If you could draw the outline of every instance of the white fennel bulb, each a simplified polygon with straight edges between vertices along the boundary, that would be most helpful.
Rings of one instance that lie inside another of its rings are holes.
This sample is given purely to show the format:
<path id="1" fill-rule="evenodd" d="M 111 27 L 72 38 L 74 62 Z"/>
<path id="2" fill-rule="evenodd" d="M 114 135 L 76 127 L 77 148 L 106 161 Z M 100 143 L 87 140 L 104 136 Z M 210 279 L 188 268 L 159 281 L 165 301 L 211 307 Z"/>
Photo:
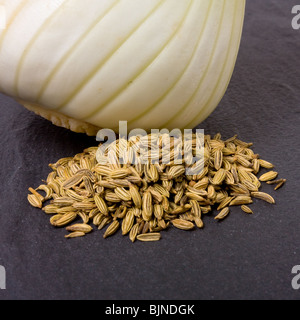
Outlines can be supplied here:
<path id="1" fill-rule="evenodd" d="M 209 116 L 219 103 L 227 88 L 234 68 L 239 48 L 244 18 L 245 0 L 88 0 L 0 0 L 0 5 L 5 11 L 6 28 L 0 30 L 0 92 L 13 97 L 26 107 L 56 124 L 78 132 L 84 132 L 93 136 L 99 128 L 111 128 L 117 130 L 120 121 L 128 121 L 128 129 L 141 128 L 146 130 L 165 128 L 192 128 Z"/>

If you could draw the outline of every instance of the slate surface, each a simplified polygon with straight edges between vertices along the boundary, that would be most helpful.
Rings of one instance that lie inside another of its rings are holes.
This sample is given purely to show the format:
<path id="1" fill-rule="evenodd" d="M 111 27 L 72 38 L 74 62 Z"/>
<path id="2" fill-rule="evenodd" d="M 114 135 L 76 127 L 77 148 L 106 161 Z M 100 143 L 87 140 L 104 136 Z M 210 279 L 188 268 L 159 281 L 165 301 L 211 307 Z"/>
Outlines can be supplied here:
<path id="1" fill-rule="evenodd" d="M 55 229 L 48 223 L 48 216 L 29 206 L 26 199 L 28 186 L 36 187 L 49 172 L 48 164 L 62 157 L 71 156 L 96 143 L 94 139 L 56 127 L 26 110 L 10 98 L 0 95 L 1 168 L 0 173 L 0 264 L 6 269 L 6 290 L 0 290 L 0 299 L 174 299 L 197 299 L 300 299 L 300 291 L 292 288 L 291 281 L 294 275 L 290 272 L 294 265 L 300 265 L 299 156 L 300 78 L 300 30 L 293 30 L 291 9 L 299 1 L 273 0 L 250 0 L 248 4 L 241 47 L 233 77 L 225 96 L 216 110 L 200 127 L 208 134 L 220 133 L 227 138 L 237 133 L 241 139 L 254 142 L 254 150 L 264 158 L 274 163 L 281 176 L 288 179 L 286 186 L 275 193 L 269 185 L 262 189 L 275 196 L 277 204 L 273 206 L 258 200 L 252 206 L 255 213 L 252 217 L 243 213 L 235 207 L 228 218 L 221 223 L 215 222 L 211 216 L 204 217 L 205 229 L 186 233 L 172 228 L 162 234 L 162 240 L 157 243 L 133 243 L 119 234 L 104 241 L 99 230 L 84 238 L 68 241 L 64 239 L 65 230 Z"/>

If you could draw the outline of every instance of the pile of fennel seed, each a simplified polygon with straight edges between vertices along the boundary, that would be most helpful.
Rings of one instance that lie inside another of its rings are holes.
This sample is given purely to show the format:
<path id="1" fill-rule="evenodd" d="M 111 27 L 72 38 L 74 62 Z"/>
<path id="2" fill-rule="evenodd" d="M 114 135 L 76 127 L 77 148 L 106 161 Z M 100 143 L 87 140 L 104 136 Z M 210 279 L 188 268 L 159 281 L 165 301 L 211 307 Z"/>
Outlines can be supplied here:
<path id="1" fill-rule="evenodd" d="M 236 136 L 223 141 L 219 133 L 214 136 L 203 135 L 203 157 L 191 165 L 186 163 L 178 164 L 175 160 L 179 154 L 184 155 L 178 139 L 162 134 L 131 138 L 130 140 L 120 139 L 103 149 L 99 156 L 99 146 L 91 147 L 72 157 L 60 159 L 54 164 L 49 165 L 52 171 L 42 185 L 35 189 L 29 188 L 28 202 L 33 206 L 41 209 L 50 216 L 50 223 L 55 227 L 65 227 L 68 232 L 66 238 L 82 237 L 94 230 L 107 228 L 102 237 L 107 238 L 121 229 L 122 235 L 129 235 L 129 240 L 152 241 L 160 240 L 162 231 L 172 226 L 184 230 L 204 227 L 202 216 L 212 211 L 215 220 L 222 220 L 229 215 L 231 206 L 240 206 L 242 211 L 250 214 L 254 213 L 249 206 L 255 197 L 274 205 L 275 201 L 271 195 L 260 191 L 262 181 L 274 185 L 277 191 L 287 180 L 279 179 L 273 164 L 260 158 L 251 148 L 252 144 L 241 141 Z M 156 162 L 145 162 L 141 160 L 154 145 L 156 149 Z M 197 157 L 197 142 L 193 134 L 190 144 L 191 155 Z M 186 174 L 187 166 L 196 167 L 200 162 L 203 168 L 195 174 Z M 164 150 L 170 149 L 169 162 L 164 162 Z M 268 173 L 260 174 L 261 168 L 268 169 Z"/>

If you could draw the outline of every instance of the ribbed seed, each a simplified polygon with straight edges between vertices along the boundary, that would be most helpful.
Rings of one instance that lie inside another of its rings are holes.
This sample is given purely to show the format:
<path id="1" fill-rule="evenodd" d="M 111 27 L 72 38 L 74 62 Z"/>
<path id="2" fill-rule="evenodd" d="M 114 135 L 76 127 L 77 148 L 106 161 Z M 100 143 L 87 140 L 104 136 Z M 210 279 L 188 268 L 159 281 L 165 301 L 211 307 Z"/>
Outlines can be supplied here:
<path id="1" fill-rule="evenodd" d="M 75 200 L 69 197 L 61 197 L 57 198 L 53 200 L 52 199 L 52 204 L 58 206 L 72 206 L 75 201 Z"/>
<path id="2" fill-rule="evenodd" d="M 123 200 L 114 192 L 106 192 L 105 195 L 105 200 L 109 202 L 113 202 L 115 203 L 120 202 Z"/>
<path id="3" fill-rule="evenodd" d="M 87 224 L 88 223 L 90 218 L 89 218 L 88 214 L 85 213 L 81 211 L 77 212 L 79 217 L 81 218 L 84 224 Z"/>
<path id="4" fill-rule="evenodd" d="M 251 167 L 251 162 L 249 161 L 244 157 L 240 155 L 236 155 L 236 159 L 238 163 L 242 165 L 242 166 L 247 168 Z"/>
<path id="5" fill-rule="evenodd" d="M 239 166 L 238 171 L 239 180 L 244 183 L 244 181 L 248 181 L 251 182 L 252 180 L 250 176 L 248 171 L 243 168 L 240 168 Z"/>
<path id="6" fill-rule="evenodd" d="M 243 185 L 250 191 L 258 191 L 258 189 L 257 185 L 256 185 L 253 183 L 249 181 L 245 180 L 244 182 L 243 180 Z"/>
<path id="7" fill-rule="evenodd" d="M 236 139 L 233 140 L 234 143 L 238 146 L 245 147 L 243 148 L 248 148 L 254 144 L 252 143 L 247 143 L 240 140 L 236 138 Z"/>
<path id="8" fill-rule="evenodd" d="M 149 169 L 148 169 L 147 173 L 149 177 L 152 182 L 157 182 L 159 179 L 159 174 L 156 167 L 154 165 L 150 165 Z"/>
<path id="9" fill-rule="evenodd" d="M 251 195 L 252 196 L 255 198 L 260 199 L 272 204 L 275 204 L 275 202 L 274 198 L 270 195 L 266 193 L 262 192 L 252 192 Z"/>
<path id="10" fill-rule="evenodd" d="M 239 183 L 235 185 L 231 185 L 230 187 L 231 191 L 231 193 L 233 192 L 241 194 L 249 195 L 249 191 L 245 183 L 245 180 L 243 183 Z"/>
<path id="11" fill-rule="evenodd" d="M 228 207 L 226 207 L 224 208 L 220 211 L 220 213 L 213 219 L 218 220 L 222 220 L 229 214 L 230 210 Z"/>
<path id="12" fill-rule="evenodd" d="M 168 179 L 170 179 L 171 180 L 176 178 L 180 176 L 185 173 L 185 167 L 182 165 L 177 165 L 172 167 L 171 167 L 168 173 Z"/>
<path id="13" fill-rule="evenodd" d="M 158 191 L 161 195 L 166 197 L 169 198 L 170 196 L 170 194 L 168 190 L 163 187 L 163 186 L 158 184 L 154 184 L 153 187 L 156 191 Z"/>
<path id="14" fill-rule="evenodd" d="M 235 167 L 232 167 L 230 171 L 234 179 L 235 183 L 239 183 L 240 182 L 237 170 Z"/>
<path id="15" fill-rule="evenodd" d="M 65 207 L 61 207 L 56 210 L 57 213 L 62 214 L 70 213 L 71 211 L 71 213 L 76 211 L 76 209 L 72 206 L 67 206 Z"/>
<path id="16" fill-rule="evenodd" d="M 164 211 L 162 205 L 160 204 L 154 204 L 154 216 L 159 220 L 163 218 Z"/>
<path id="17" fill-rule="evenodd" d="M 150 225 L 149 227 L 149 222 L 147 221 L 145 221 L 143 225 L 143 227 L 141 231 L 142 234 L 148 233 L 149 229 Z"/>
<path id="18" fill-rule="evenodd" d="M 166 210 L 166 213 L 169 209 L 170 203 L 167 197 L 163 196 L 161 204 L 165 212 Z"/>
<path id="19" fill-rule="evenodd" d="M 174 226 L 179 229 L 186 230 L 190 230 L 194 228 L 196 226 L 191 222 L 186 220 L 180 219 L 175 219 L 171 221 Z"/>
<path id="20" fill-rule="evenodd" d="M 207 198 L 206 200 L 204 197 L 194 193 L 190 192 L 186 192 L 186 196 L 190 199 L 199 201 L 200 202 L 207 202 Z"/>
<path id="21" fill-rule="evenodd" d="M 142 215 L 142 209 L 135 207 L 131 208 L 132 211 L 133 209 L 134 215 L 134 216 L 140 218 Z"/>
<path id="22" fill-rule="evenodd" d="M 28 201 L 31 205 L 32 206 L 38 208 L 42 208 L 42 202 L 40 198 L 33 194 L 29 194 L 27 197 Z"/>
<path id="23" fill-rule="evenodd" d="M 40 199 L 42 203 L 44 201 L 44 197 L 40 194 L 34 189 L 30 187 L 30 188 L 27 189 L 39 199 Z"/>
<path id="24" fill-rule="evenodd" d="M 278 184 L 282 182 L 286 182 L 286 179 L 276 179 L 278 180 L 267 181 L 266 183 L 270 185 L 274 184 Z"/>
<path id="25" fill-rule="evenodd" d="M 131 199 L 131 195 L 129 191 L 122 187 L 117 187 L 116 189 L 115 187 L 115 192 L 119 198 L 125 201 L 130 201 Z"/>
<path id="26" fill-rule="evenodd" d="M 218 170 L 215 175 L 212 182 L 213 182 L 214 185 L 219 185 L 223 182 L 226 177 L 226 170 L 225 170 L 221 168 L 221 169 Z"/>
<path id="27" fill-rule="evenodd" d="M 201 213 L 204 214 L 205 214 L 209 213 L 212 209 L 210 205 L 206 205 L 208 206 L 200 206 L 201 210 Z"/>
<path id="28" fill-rule="evenodd" d="M 95 204 L 89 201 L 84 201 L 80 202 L 74 202 L 72 206 L 74 208 L 78 210 L 85 210 L 89 211 L 95 208 Z"/>
<path id="29" fill-rule="evenodd" d="M 203 223 L 202 219 L 196 216 L 195 218 L 194 216 L 194 221 L 197 227 L 201 229 L 202 228 L 204 227 L 204 223 Z"/>
<path id="30" fill-rule="evenodd" d="M 128 180 L 124 179 L 109 179 L 108 182 L 115 187 L 129 187 L 130 183 Z"/>
<path id="31" fill-rule="evenodd" d="M 282 179 L 282 181 L 281 181 L 276 185 L 274 189 L 275 191 L 282 187 L 285 183 L 286 181 L 286 179 Z"/>
<path id="32" fill-rule="evenodd" d="M 95 172 L 102 176 L 109 176 L 112 172 L 113 170 L 103 165 L 97 165 L 94 169 Z"/>
<path id="33" fill-rule="evenodd" d="M 207 194 L 207 198 L 210 199 L 214 199 L 216 197 L 216 193 L 215 189 L 213 185 L 209 185 L 207 189 L 208 193 Z"/>
<path id="34" fill-rule="evenodd" d="M 273 164 L 269 162 L 262 159 L 258 159 L 258 161 L 261 167 L 268 169 L 272 169 L 274 166 Z"/>
<path id="35" fill-rule="evenodd" d="M 114 179 L 121 179 L 126 177 L 131 174 L 131 171 L 128 169 L 115 169 L 117 170 L 113 170 L 110 174 L 110 177 Z"/>
<path id="36" fill-rule="evenodd" d="M 134 203 L 137 208 L 141 208 L 142 204 L 142 199 L 139 192 L 138 187 L 132 184 L 130 184 L 129 191 L 132 199 Z"/>
<path id="37" fill-rule="evenodd" d="M 146 234 L 141 234 L 137 235 L 137 240 L 145 242 L 159 241 L 161 238 L 161 234 L 159 233 L 144 233 Z"/>
<path id="38" fill-rule="evenodd" d="M 54 226 L 55 226 L 57 221 L 63 217 L 63 215 L 61 214 L 56 214 L 58 215 L 53 215 L 50 219 L 50 224 Z"/>
<path id="39" fill-rule="evenodd" d="M 57 175 L 55 171 L 54 171 L 50 173 L 49 174 L 46 180 L 47 184 L 51 183 L 56 177 Z"/>
<path id="40" fill-rule="evenodd" d="M 278 172 L 272 171 L 270 171 L 260 176 L 259 180 L 262 181 L 268 181 L 273 180 L 278 176 Z"/>
<path id="41" fill-rule="evenodd" d="M 76 238 L 85 236 L 87 234 L 84 232 L 78 231 L 74 231 L 67 235 L 65 235 L 65 238 Z"/>
<path id="42" fill-rule="evenodd" d="M 48 183 L 48 187 L 50 187 L 56 194 L 60 194 L 60 186 L 56 180 L 52 180 L 52 181 Z"/>
<path id="43" fill-rule="evenodd" d="M 235 179 L 233 175 L 230 171 L 226 171 L 226 175 L 225 182 L 227 185 L 231 185 L 235 184 Z"/>
<path id="44" fill-rule="evenodd" d="M 88 191 L 90 195 L 94 195 L 95 191 L 93 188 L 93 185 L 90 179 L 86 177 L 83 177 L 83 181 L 85 186 L 85 189 Z"/>
<path id="45" fill-rule="evenodd" d="M 46 200 L 52 199 L 51 198 L 53 194 L 53 191 L 49 186 L 45 185 L 40 185 L 37 189 L 37 190 L 44 191 L 46 194 L 44 198 Z"/>
<path id="46" fill-rule="evenodd" d="M 62 188 L 69 189 L 77 185 L 81 182 L 83 178 L 83 174 L 77 174 L 72 177 L 68 179 L 64 182 L 62 186 L 64 187 Z"/>
<path id="47" fill-rule="evenodd" d="M 74 224 L 70 226 L 66 227 L 67 232 L 68 231 L 75 232 L 75 231 L 87 233 L 91 232 L 93 229 L 90 225 L 82 223 L 83 224 Z"/>
<path id="48" fill-rule="evenodd" d="M 97 208 L 95 208 L 91 210 L 88 215 L 89 218 L 92 219 L 99 213 L 100 213 L 99 209 Z"/>
<path id="49" fill-rule="evenodd" d="M 101 220 L 100 224 L 98 225 L 98 229 L 101 230 L 108 224 L 111 223 L 112 219 L 112 217 L 104 216 L 103 217 Z"/>
<path id="50" fill-rule="evenodd" d="M 77 215 L 77 213 L 75 212 L 71 212 L 64 214 L 61 218 L 55 221 L 53 225 L 57 227 L 61 227 L 66 225 L 70 223 L 71 222 L 76 219 Z"/>
<path id="51" fill-rule="evenodd" d="M 125 235 L 130 232 L 131 229 L 134 223 L 135 218 L 134 211 L 134 210 L 129 209 L 125 217 L 122 222 L 122 235 Z"/>
<path id="52" fill-rule="evenodd" d="M 230 202 L 235 198 L 233 197 L 225 197 L 224 201 L 223 199 L 222 201 L 217 208 L 217 210 L 220 210 L 228 206 Z"/>
<path id="53" fill-rule="evenodd" d="M 161 219 L 159 220 L 157 220 L 158 228 L 159 226 L 162 230 L 167 228 L 169 226 L 169 222 L 167 223 L 166 224 L 165 220 Z"/>
<path id="54" fill-rule="evenodd" d="M 118 220 L 116 220 L 112 222 L 106 230 L 103 236 L 103 238 L 106 238 L 116 233 L 117 229 L 118 230 L 120 226 L 120 224 Z"/>
<path id="55" fill-rule="evenodd" d="M 97 194 L 94 196 L 94 200 L 96 205 L 100 212 L 106 215 L 108 215 L 109 212 L 108 209 L 107 205 L 103 199 L 100 195 Z"/>
<path id="56" fill-rule="evenodd" d="M 209 181 L 208 177 L 204 177 L 193 185 L 193 188 L 198 189 L 206 189 L 207 185 L 208 187 Z"/>
<path id="57" fill-rule="evenodd" d="M 93 218 L 93 223 L 95 226 L 99 226 L 103 219 L 104 219 L 105 215 L 102 213 L 97 213 Z"/>
<path id="58" fill-rule="evenodd" d="M 238 196 L 232 200 L 229 204 L 229 206 L 239 205 L 248 204 L 252 203 L 253 202 L 251 198 L 252 197 L 246 196 Z"/>
<path id="59" fill-rule="evenodd" d="M 195 188 L 188 186 L 186 188 L 189 192 L 199 195 L 203 196 L 207 196 L 207 192 L 208 193 L 206 190 L 202 189 Z"/>
<path id="60" fill-rule="evenodd" d="M 142 201 L 142 215 L 144 220 L 149 222 L 152 216 L 153 211 L 152 202 L 152 196 L 150 192 L 151 191 L 146 191 L 143 196 Z"/>
<path id="61" fill-rule="evenodd" d="M 148 188 L 148 192 L 149 190 L 151 194 L 154 201 L 161 202 L 162 200 L 162 195 L 156 190 L 151 186 Z"/>
<path id="62" fill-rule="evenodd" d="M 131 229 L 129 235 L 129 239 L 133 242 L 135 241 L 138 234 L 139 228 L 139 223 L 136 223 Z"/>
<path id="63" fill-rule="evenodd" d="M 191 211 L 195 217 L 201 218 L 201 209 L 199 203 L 195 200 L 190 200 L 191 207 Z"/>
<path id="64" fill-rule="evenodd" d="M 249 214 L 253 214 L 253 213 L 252 209 L 245 205 L 242 205 L 241 208 L 244 212 Z"/>
<path id="65" fill-rule="evenodd" d="M 253 159 L 252 166 L 254 175 L 255 174 L 257 174 L 259 172 L 260 168 L 260 164 L 258 159 Z"/>
<path id="66" fill-rule="evenodd" d="M 216 170 L 219 170 L 222 166 L 223 157 L 223 153 L 222 150 L 218 150 L 215 152 L 214 161 L 214 166 Z"/>

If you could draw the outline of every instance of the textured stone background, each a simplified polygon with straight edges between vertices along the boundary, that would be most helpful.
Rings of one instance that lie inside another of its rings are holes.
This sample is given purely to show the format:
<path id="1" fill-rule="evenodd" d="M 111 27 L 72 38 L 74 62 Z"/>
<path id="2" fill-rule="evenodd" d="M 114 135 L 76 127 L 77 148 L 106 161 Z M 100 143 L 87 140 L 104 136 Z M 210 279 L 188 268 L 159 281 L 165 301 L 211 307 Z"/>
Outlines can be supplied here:
<path id="1" fill-rule="evenodd" d="M 286 186 L 275 193 L 269 185 L 262 189 L 276 196 L 277 205 L 273 206 L 258 200 L 252 206 L 255 213 L 252 217 L 243 213 L 235 207 L 228 218 L 221 223 L 215 222 L 211 216 L 204 217 L 205 229 L 186 233 L 172 228 L 162 234 L 162 240 L 157 243 L 136 243 L 132 245 L 128 238 L 122 237 L 120 233 L 106 240 L 101 237 L 103 232 L 97 231 L 84 238 L 68 241 L 64 239 L 65 230 L 53 228 L 48 222 L 49 217 L 28 205 L 26 198 L 28 186 L 36 187 L 49 172 L 48 164 L 62 157 L 71 156 L 96 143 L 94 139 L 59 128 L 27 111 L 11 99 L 0 94 L 1 169 L 0 174 L 0 264 L 6 268 L 6 290 L 0 290 L 0 299 L 210 299 L 300 299 L 300 290 L 294 290 L 291 285 L 293 265 L 300 265 L 299 159 L 300 77 L 300 30 L 293 30 L 291 26 L 292 15 L 290 9 L 300 1 L 282 0 L 252 0 L 247 3 L 245 24 L 241 47 L 233 77 L 225 96 L 216 110 L 200 127 L 208 134 L 220 133 L 227 138 L 237 133 L 241 139 L 254 142 L 254 150 L 264 158 L 274 163 L 281 176 L 288 179 Z"/>

